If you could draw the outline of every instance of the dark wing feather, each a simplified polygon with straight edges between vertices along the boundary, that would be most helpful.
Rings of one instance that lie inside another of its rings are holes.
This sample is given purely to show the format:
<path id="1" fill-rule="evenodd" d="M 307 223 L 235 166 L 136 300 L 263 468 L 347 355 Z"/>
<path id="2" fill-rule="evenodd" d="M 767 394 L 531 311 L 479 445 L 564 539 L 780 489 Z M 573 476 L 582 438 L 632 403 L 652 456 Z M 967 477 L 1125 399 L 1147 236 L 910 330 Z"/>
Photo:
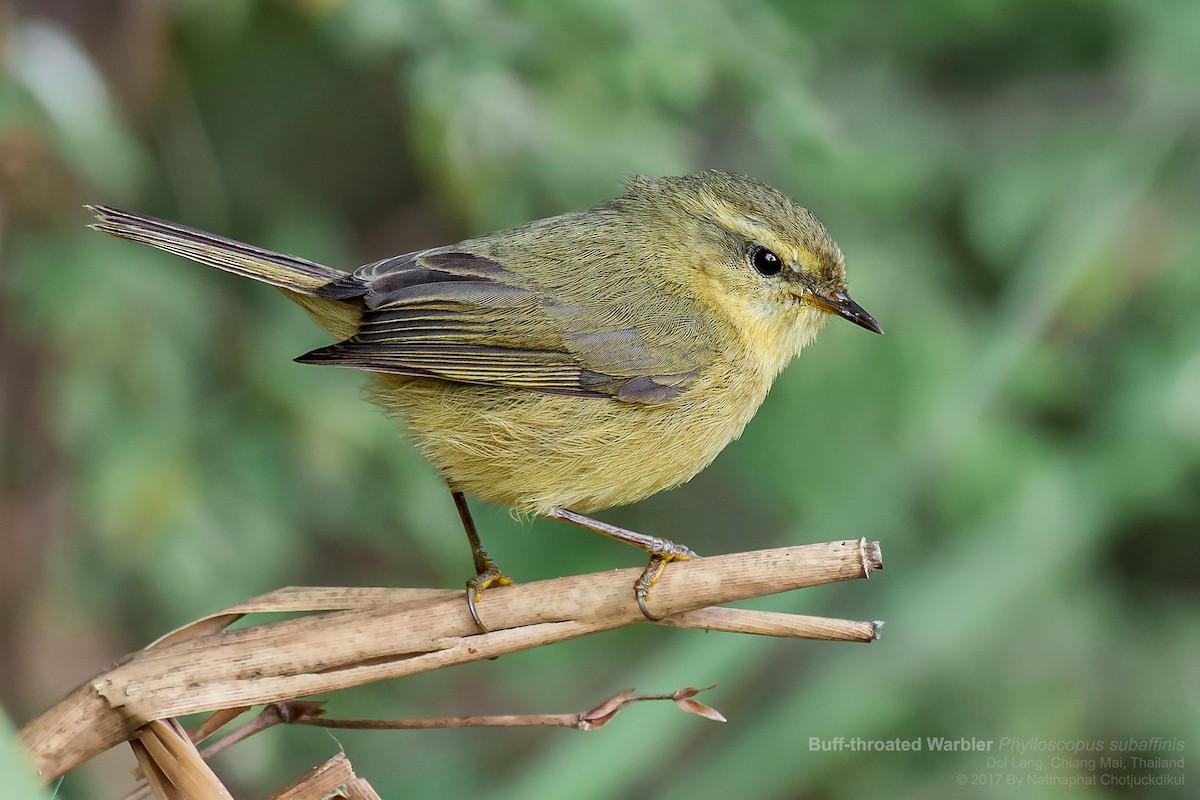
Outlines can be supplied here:
<path id="1" fill-rule="evenodd" d="M 348 340 L 307 353 L 298 362 L 332 364 L 379 372 L 588 397 L 609 397 L 628 402 L 663 403 L 686 391 L 698 373 L 701 354 L 648 345 L 635 329 L 612 321 L 623 315 L 559 302 L 538 291 L 527 278 L 487 258 L 448 247 L 405 255 L 371 264 L 318 290 L 318 294 L 332 299 L 363 302 L 364 311 L 358 332 Z"/>

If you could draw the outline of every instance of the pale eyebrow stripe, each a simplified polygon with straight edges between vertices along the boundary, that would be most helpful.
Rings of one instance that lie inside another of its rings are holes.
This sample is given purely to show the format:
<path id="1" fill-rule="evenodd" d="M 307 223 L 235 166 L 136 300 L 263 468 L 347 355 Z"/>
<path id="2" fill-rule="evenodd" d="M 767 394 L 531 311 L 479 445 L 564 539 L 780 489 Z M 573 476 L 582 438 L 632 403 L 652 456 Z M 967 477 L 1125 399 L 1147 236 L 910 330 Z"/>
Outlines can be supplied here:
<path id="1" fill-rule="evenodd" d="M 751 240 L 755 240 L 778 251 L 781 256 L 791 255 L 791 264 L 797 265 L 802 263 L 801 250 L 794 245 L 790 245 L 780 239 L 771 228 L 760 220 L 746 215 L 736 208 L 722 200 L 711 197 L 705 197 L 704 202 L 715 214 L 715 219 L 728 228 L 744 235 Z"/>
<path id="2" fill-rule="evenodd" d="M 732 220 L 738 231 L 772 249 L 777 250 L 781 256 L 791 255 L 791 264 L 799 263 L 800 259 L 799 249 L 786 243 L 778 238 L 769 226 L 757 219 L 740 214 L 734 214 L 727 218 Z"/>
<path id="3" fill-rule="evenodd" d="M 730 228 L 734 229 L 752 239 L 762 238 L 774 240 L 770 228 L 759 220 L 747 216 L 738 209 L 724 201 L 714 197 L 709 196 L 703 198 L 704 203 L 714 214 L 714 220 Z"/>

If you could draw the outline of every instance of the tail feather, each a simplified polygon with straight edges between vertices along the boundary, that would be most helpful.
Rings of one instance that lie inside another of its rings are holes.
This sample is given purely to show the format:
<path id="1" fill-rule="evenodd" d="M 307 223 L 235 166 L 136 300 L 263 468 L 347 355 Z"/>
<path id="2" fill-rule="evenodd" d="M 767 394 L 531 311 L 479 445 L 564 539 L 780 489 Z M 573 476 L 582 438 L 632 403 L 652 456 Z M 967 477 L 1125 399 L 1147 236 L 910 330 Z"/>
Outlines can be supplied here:
<path id="1" fill-rule="evenodd" d="M 346 273 L 313 262 L 242 243 L 180 224 L 104 206 L 87 205 L 99 221 L 89 227 L 118 237 L 140 242 L 230 272 L 304 295 L 313 295 L 318 288 L 344 277 Z"/>

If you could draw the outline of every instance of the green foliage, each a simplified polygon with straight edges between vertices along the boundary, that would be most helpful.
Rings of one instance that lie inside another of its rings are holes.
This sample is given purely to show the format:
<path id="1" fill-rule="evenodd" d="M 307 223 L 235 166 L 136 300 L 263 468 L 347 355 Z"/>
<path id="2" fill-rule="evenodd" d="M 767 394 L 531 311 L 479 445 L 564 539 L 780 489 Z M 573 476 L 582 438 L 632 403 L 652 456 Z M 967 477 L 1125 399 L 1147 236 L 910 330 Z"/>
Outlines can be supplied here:
<path id="1" fill-rule="evenodd" d="M 882 641 L 869 647 L 755 640 L 647 627 L 333 697 L 337 716 L 418 716 L 582 709 L 630 685 L 651 693 L 721 682 L 706 699 L 732 720 L 720 728 L 652 705 L 629 711 L 601 733 L 462 731 L 323 735 L 310 729 L 270 731 L 221 758 L 237 796 L 261 796 L 341 747 L 383 796 L 604 797 L 620 796 L 1011 797 L 1008 786 L 962 788 L 955 776 L 986 772 L 981 754 L 812 752 L 809 738 L 1183 738 L 1196 761 L 1200 624 L 1200 324 L 1200 163 L 1198 145 L 1200 6 L 1184 2 L 681 3 L 332 0 L 252 3 L 225 1 L 121 6 L 100 26 L 82 1 L 0 16 L 0 496 L 0 696 L 14 719 L 26 720 L 120 655 L 184 621 L 285 584 L 459 585 L 471 566 L 448 492 L 384 416 L 360 399 L 361 376 L 289 361 L 326 341 L 301 313 L 264 287 L 86 231 L 83 201 L 124 205 L 343 267 L 576 208 L 618 193 L 622 176 L 727 168 L 766 180 L 815 210 L 845 250 L 853 294 L 889 331 L 881 340 L 836 323 L 784 375 L 744 437 L 693 483 L 608 517 L 713 552 L 867 535 L 882 541 L 887 571 L 869 582 L 814 590 L 773 601 L 776 608 L 889 621 Z M 551 522 L 522 523 L 482 506 L 477 518 L 493 556 L 519 580 L 640 563 L 634 552 Z M 124 769 L 99 765 L 67 777 L 57 797 L 114 797 L 128 781 Z M 1079 796 L 1115 796 L 1115 788 L 1082 787 Z"/>

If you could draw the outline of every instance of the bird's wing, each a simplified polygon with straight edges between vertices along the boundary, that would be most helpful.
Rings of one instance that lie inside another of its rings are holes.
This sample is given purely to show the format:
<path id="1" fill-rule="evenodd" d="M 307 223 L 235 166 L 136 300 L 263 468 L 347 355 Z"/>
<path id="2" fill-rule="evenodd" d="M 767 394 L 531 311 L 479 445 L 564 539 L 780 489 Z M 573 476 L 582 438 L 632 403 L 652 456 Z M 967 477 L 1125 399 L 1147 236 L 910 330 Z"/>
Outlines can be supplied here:
<path id="1" fill-rule="evenodd" d="M 371 371 L 586 397 L 606 397 L 631 402 L 655 403 L 671 400 L 691 386 L 706 358 L 705 349 L 680 337 L 668 337 L 669 343 L 646 341 L 639 329 L 627 322 L 638 310 L 616 303 L 581 305 L 564 302 L 538 290 L 531 280 L 488 258 L 450 247 L 400 256 L 366 266 L 317 292 L 323 297 L 364 303 L 364 311 L 357 335 L 342 342 L 310 352 L 297 361 L 355 367 Z"/>

